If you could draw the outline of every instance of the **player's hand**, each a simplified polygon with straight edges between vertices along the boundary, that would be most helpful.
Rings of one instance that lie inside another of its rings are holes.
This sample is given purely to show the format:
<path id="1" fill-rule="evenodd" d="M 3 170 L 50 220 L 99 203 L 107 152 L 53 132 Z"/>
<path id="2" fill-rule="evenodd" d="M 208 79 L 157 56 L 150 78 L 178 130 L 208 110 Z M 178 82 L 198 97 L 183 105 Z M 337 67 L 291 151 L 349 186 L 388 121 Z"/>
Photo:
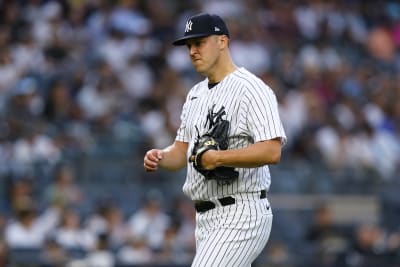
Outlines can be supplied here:
<path id="1" fill-rule="evenodd" d="M 216 168 L 217 167 L 216 162 L 216 158 L 218 151 L 216 150 L 209 150 L 203 153 L 201 157 L 201 166 L 206 170 L 212 170 Z M 193 162 L 194 160 L 195 155 L 193 155 L 189 158 L 189 162 Z"/>
<path id="2" fill-rule="evenodd" d="M 146 152 L 144 159 L 144 167 L 145 171 L 149 172 L 153 172 L 157 170 L 159 165 L 160 160 L 162 160 L 163 156 L 163 151 L 159 149 L 153 149 Z"/>

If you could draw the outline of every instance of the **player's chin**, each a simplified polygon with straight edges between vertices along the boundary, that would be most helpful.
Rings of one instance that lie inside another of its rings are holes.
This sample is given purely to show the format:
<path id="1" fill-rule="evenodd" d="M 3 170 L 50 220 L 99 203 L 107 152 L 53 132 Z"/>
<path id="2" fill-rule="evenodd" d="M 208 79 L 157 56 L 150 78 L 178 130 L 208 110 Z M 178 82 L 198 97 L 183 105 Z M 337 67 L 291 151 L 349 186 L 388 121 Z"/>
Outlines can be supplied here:
<path id="1" fill-rule="evenodd" d="M 192 60 L 192 64 L 196 70 L 198 72 L 202 72 L 204 69 L 204 64 L 202 64 L 201 60 Z"/>
<path id="2" fill-rule="evenodd" d="M 207 68 L 206 68 L 202 65 L 198 64 L 200 65 L 194 65 L 194 67 L 196 71 L 197 72 L 201 74 L 206 76 L 207 70 L 206 72 Z"/>

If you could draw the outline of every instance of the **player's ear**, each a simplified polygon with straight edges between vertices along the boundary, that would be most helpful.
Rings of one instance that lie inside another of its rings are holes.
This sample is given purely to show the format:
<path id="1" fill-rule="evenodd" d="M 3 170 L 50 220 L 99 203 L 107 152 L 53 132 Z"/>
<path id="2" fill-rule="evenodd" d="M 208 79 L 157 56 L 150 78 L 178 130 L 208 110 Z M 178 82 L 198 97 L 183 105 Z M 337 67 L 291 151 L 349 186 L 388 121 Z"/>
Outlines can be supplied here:
<path id="1" fill-rule="evenodd" d="M 228 47 L 229 43 L 229 38 L 225 35 L 220 35 L 219 38 L 220 47 L 223 48 Z"/>

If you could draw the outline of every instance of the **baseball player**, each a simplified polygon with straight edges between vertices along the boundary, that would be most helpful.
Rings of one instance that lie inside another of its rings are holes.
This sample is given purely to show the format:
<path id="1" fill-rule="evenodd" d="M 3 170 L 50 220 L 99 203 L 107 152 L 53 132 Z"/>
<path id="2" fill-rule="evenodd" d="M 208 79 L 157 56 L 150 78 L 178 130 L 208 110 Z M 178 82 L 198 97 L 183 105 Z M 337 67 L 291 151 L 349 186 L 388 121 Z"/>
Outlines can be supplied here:
<path id="1" fill-rule="evenodd" d="M 282 145 L 286 142 L 286 136 L 278 112 L 277 100 L 273 91 L 261 80 L 244 68 L 235 66 L 229 51 L 230 35 L 225 22 L 217 15 L 202 13 L 187 19 L 183 37 L 175 41 L 173 45 L 186 45 L 193 65 L 197 72 L 205 76 L 204 80 L 193 86 L 188 95 L 181 114 L 181 122 L 174 143 L 163 149 L 151 149 L 144 155 L 144 167 L 146 171 L 152 172 L 160 168 L 172 171 L 187 167 L 187 176 L 183 188 L 184 193 L 193 200 L 196 211 L 196 254 L 191 265 L 196 267 L 213 266 L 250 266 L 266 245 L 270 233 L 273 217 L 267 194 L 271 181 L 268 164 L 275 164 L 280 161 Z"/>

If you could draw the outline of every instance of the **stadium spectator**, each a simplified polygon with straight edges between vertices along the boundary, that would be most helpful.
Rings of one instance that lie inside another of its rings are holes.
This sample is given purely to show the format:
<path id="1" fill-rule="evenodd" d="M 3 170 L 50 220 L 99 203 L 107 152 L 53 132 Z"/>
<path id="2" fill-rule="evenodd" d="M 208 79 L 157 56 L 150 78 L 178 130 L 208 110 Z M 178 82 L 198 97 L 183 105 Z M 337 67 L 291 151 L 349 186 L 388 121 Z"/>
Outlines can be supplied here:
<path id="1" fill-rule="evenodd" d="M 4 233 L 6 244 L 10 249 L 18 248 L 41 249 L 48 235 L 56 226 L 59 220 L 60 212 L 56 206 L 49 208 L 42 213 L 37 210 L 32 199 L 28 198 L 20 201 L 15 209 L 15 218 L 9 221 L 5 228 Z"/>
<path id="2" fill-rule="evenodd" d="M 58 225 L 51 234 L 52 239 L 64 249 L 90 251 L 95 248 L 96 239 L 96 235 L 87 230 L 82 227 L 82 219 L 77 211 L 67 208 L 62 211 L 59 227 Z"/>
<path id="3" fill-rule="evenodd" d="M 132 214 L 128 220 L 128 225 L 130 232 L 131 237 L 135 238 L 144 239 L 151 249 L 156 251 L 161 249 L 163 244 L 163 239 L 166 231 L 170 222 L 170 218 L 164 210 L 163 201 L 161 197 L 160 192 L 156 191 L 151 191 L 147 194 L 142 206 L 136 211 Z"/>
<path id="4" fill-rule="evenodd" d="M 109 236 L 109 242 L 110 246 L 114 249 L 118 249 L 130 240 L 130 230 L 125 219 L 122 209 L 115 204 L 111 203 L 109 203 L 100 206 L 97 213 L 91 214 L 85 223 L 87 229 L 93 233 L 97 235 L 103 233 L 107 233 Z"/>
<path id="5" fill-rule="evenodd" d="M 144 238 L 131 237 L 133 238 L 128 239 L 126 243 L 118 249 L 116 256 L 117 260 L 121 263 L 125 265 L 149 265 L 155 261 L 153 252 L 149 246 Z"/>
<path id="6" fill-rule="evenodd" d="M 335 223 L 331 207 L 324 203 L 321 203 L 315 210 L 313 221 L 306 234 L 306 238 L 310 243 L 312 247 L 312 259 L 311 266 L 334 266 L 338 263 L 339 259 L 348 248 L 349 246 L 349 241 L 347 237 L 350 235 L 350 230 L 345 227 L 345 226 Z"/>
<path id="7" fill-rule="evenodd" d="M 52 239 L 51 238 L 46 240 L 40 252 L 40 260 L 42 265 L 43 263 L 43 266 L 61 267 L 66 266 L 67 262 L 69 261 L 67 252 L 59 244 Z"/>
<path id="8" fill-rule="evenodd" d="M 108 240 L 108 235 L 106 234 L 100 234 L 97 238 L 95 249 L 89 252 L 84 260 L 85 264 L 84 266 L 91 267 L 111 267 L 115 266 L 116 258 L 115 260 L 115 255 L 111 252 Z"/>
<path id="9" fill-rule="evenodd" d="M 388 233 L 378 225 L 366 224 L 362 224 L 356 227 L 352 247 L 346 252 L 347 266 L 352 267 L 361 267 L 384 266 L 395 266 L 398 262 L 398 253 L 400 246 L 399 233 Z"/>
<path id="10" fill-rule="evenodd" d="M 53 203 L 57 203 L 64 207 L 73 207 L 77 208 L 84 199 L 84 195 L 82 191 L 76 182 L 76 175 L 72 167 L 67 165 L 59 165 L 54 171 L 52 182 L 43 190 L 44 194 L 45 202 L 48 205 Z"/>

